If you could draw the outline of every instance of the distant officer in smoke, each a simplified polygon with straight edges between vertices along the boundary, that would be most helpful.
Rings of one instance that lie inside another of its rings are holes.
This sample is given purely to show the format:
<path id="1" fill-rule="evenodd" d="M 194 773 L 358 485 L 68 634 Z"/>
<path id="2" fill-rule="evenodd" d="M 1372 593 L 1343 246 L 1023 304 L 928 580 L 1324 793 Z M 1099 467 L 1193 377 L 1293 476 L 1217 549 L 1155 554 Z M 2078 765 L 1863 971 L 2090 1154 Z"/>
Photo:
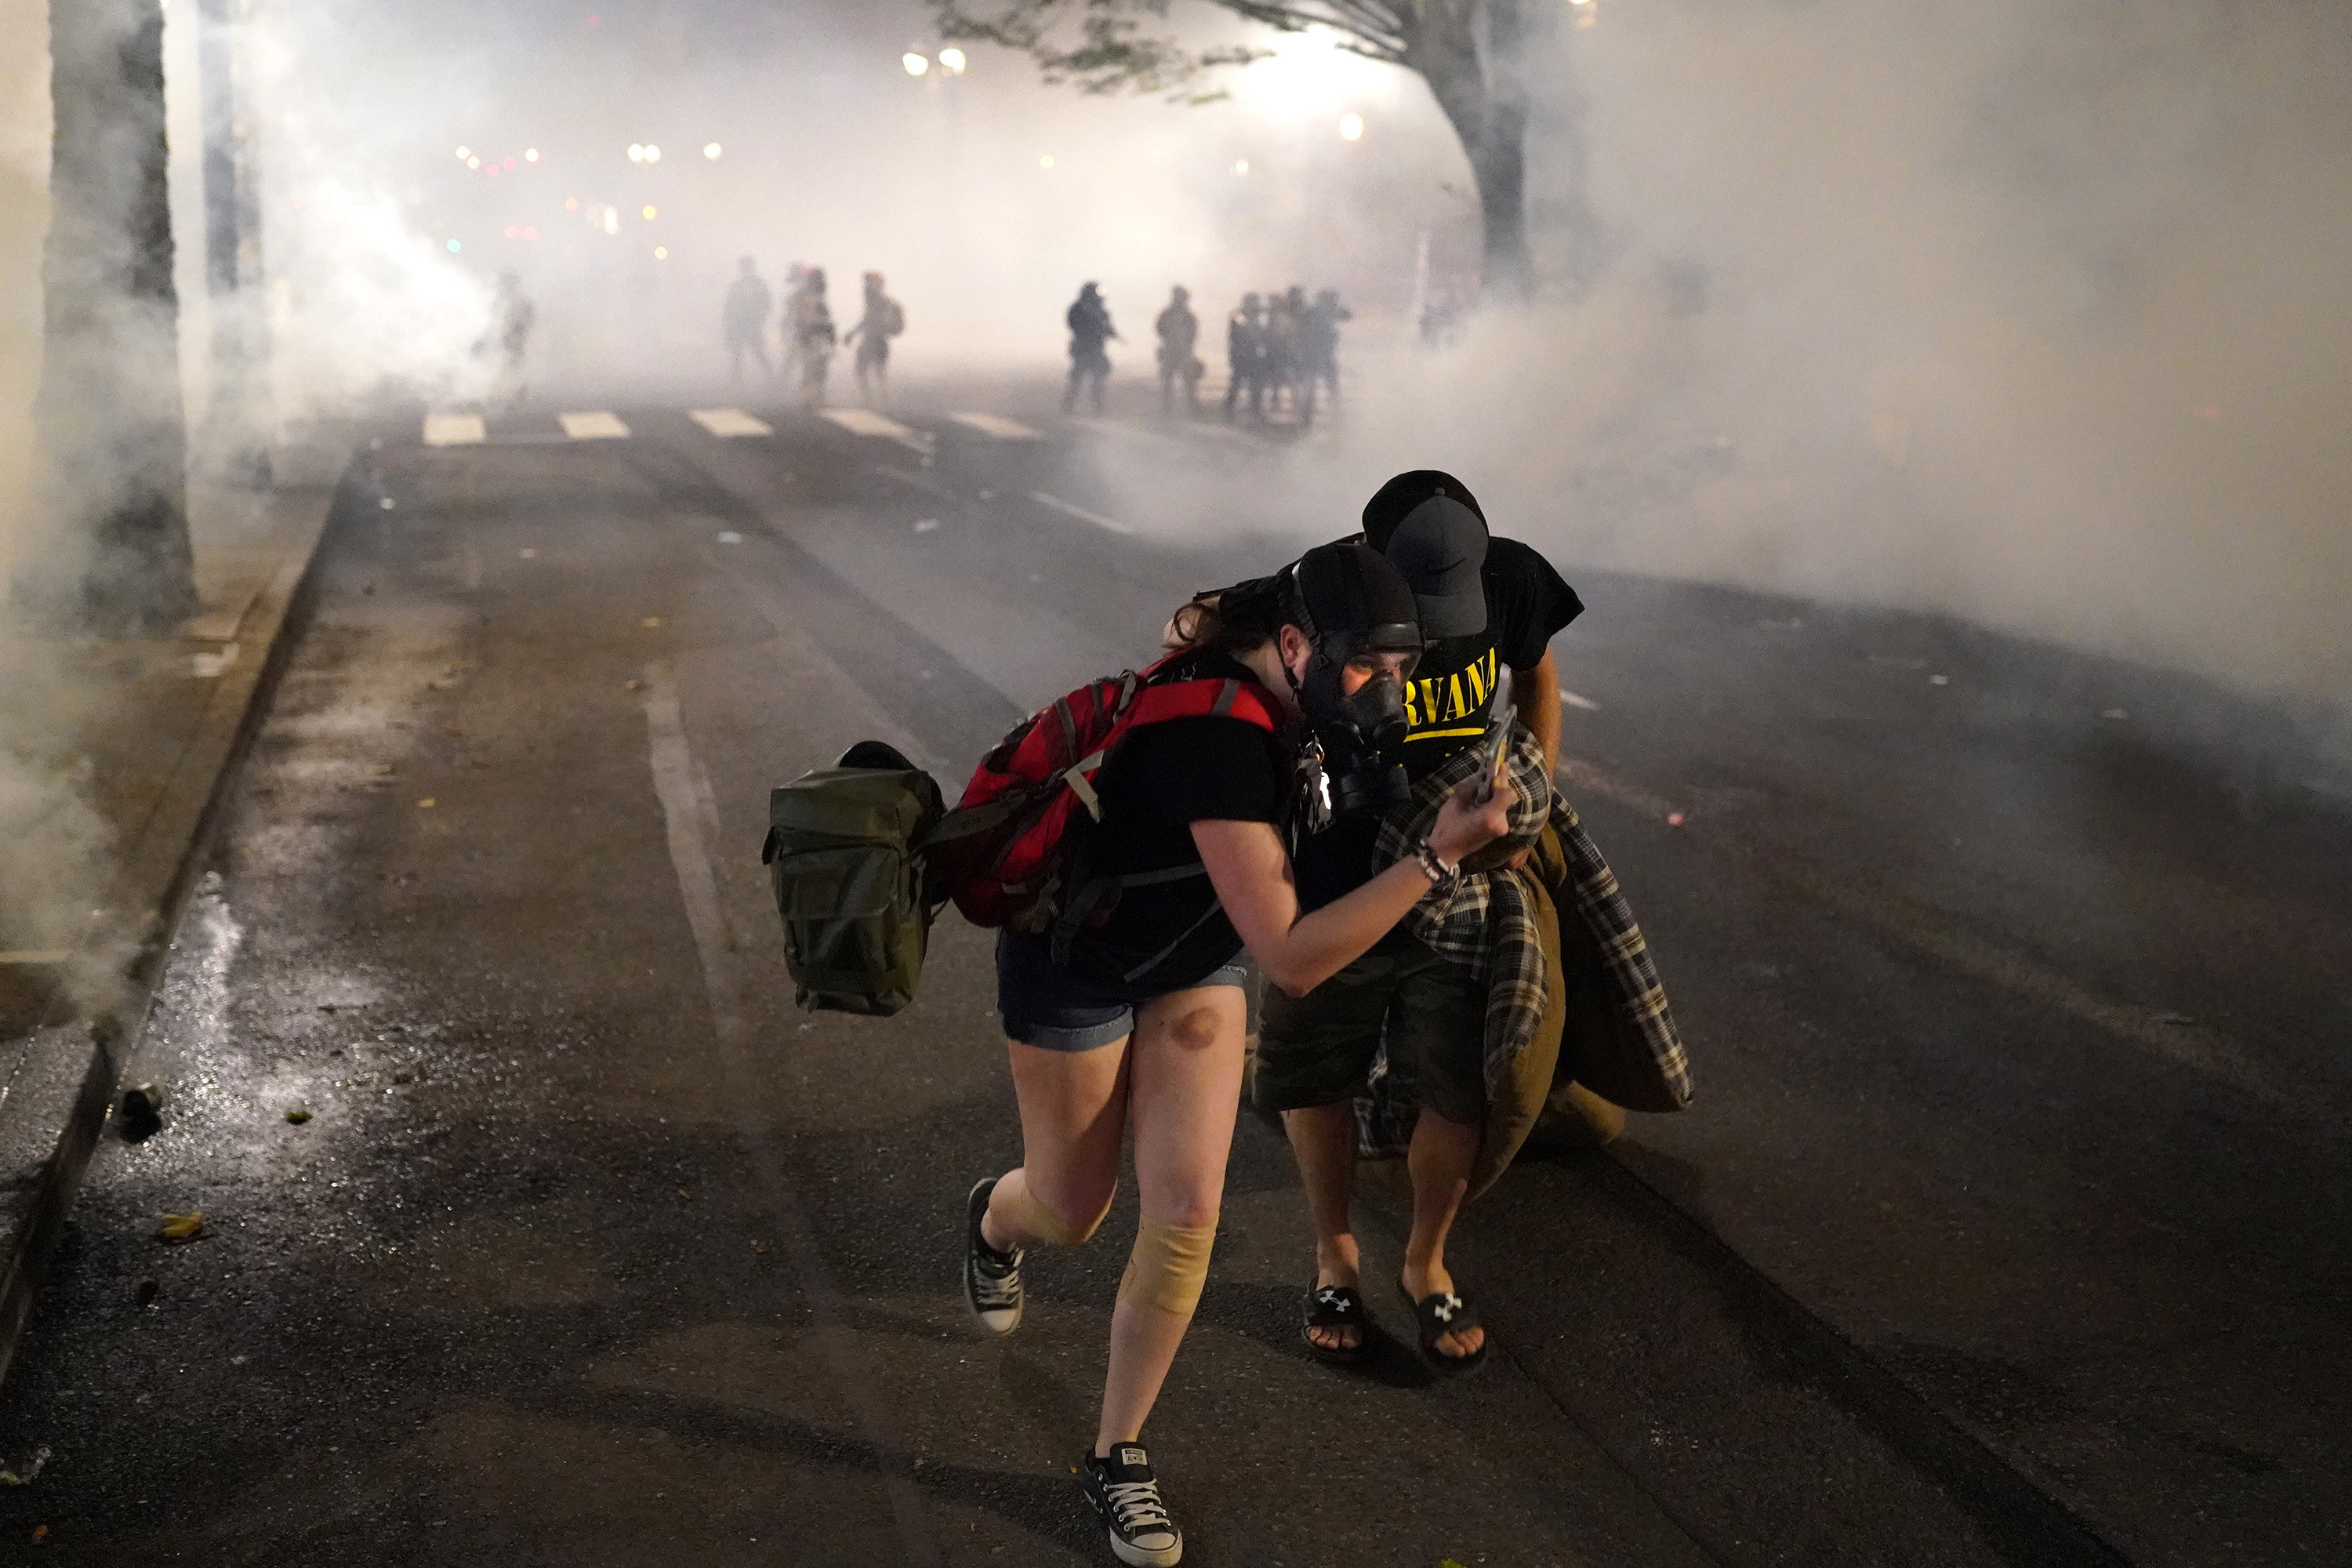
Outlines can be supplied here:
<path id="1" fill-rule="evenodd" d="M 1303 420 L 1312 423 L 1318 390 L 1327 387 L 1335 407 L 1339 400 L 1339 374 L 1336 359 L 1340 324 L 1353 319 L 1352 311 L 1342 304 L 1337 289 L 1328 288 L 1319 290 L 1301 318 L 1300 348 L 1300 382 L 1303 396 Z"/>
<path id="2" fill-rule="evenodd" d="M 740 385 L 742 378 L 744 356 L 747 353 L 756 359 L 764 379 L 772 383 L 776 374 L 766 349 L 765 331 L 774 301 L 768 285 L 758 276 L 755 258 L 746 256 L 740 260 L 739 276 L 730 288 L 722 308 L 722 331 L 730 353 L 731 381 Z"/>
<path id="3" fill-rule="evenodd" d="M 802 391 L 807 406 L 813 409 L 824 407 L 830 363 L 839 340 L 826 298 L 826 277 L 822 268 L 808 268 L 793 300 L 793 353 L 800 368 Z"/>
<path id="4" fill-rule="evenodd" d="M 1279 410 L 1286 401 L 1294 403 L 1300 365 L 1302 318 L 1307 303 L 1303 288 L 1295 284 L 1287 290 L 1270 293 L 1265 331 L 1265 347 L 1261 377 L 1270 404 Z"/>
<path id="5" fill-rule="evenodd" d="M 1088 392 L 1093 413 L 1104 413 L 1104 385 L 1111 368 L 1106 351 L 1107 342 L 1119 338 L 1096 281 L 1087 281 L 1065 318 L 1071 335 L 1069 350 L 1072 366 L 1063 402 L 1064 414 L 1074 412 L 1082 391 Z"/>
<path id="6" fill-rule="evenodd" d="M 1180 284 L 1172 289 L 1170 303 L 1154 322 L 1159 342 L 1157 360 L 1164 416 L 1174 413 L 1176 387 L 1181 384 L 1187 414 L 1198 416 L 1198 384 L 1205 368 L 1195 353 L 1199 332 L 1199 321 L 1189 306 L 1190 292 Z"/>
<path id="7" fill-rule="evenodd" d="M 778 320 L 781 348 L 781 372 L 785 382 L 795 382 L 799 379 L 798 334 L 808 269 L 803 264 L 796 261 L 788 265 L 783 282 L 783 305 Z"/>
<path id="8" fill-rule="evenodd" d="M 903 308 L 885 292 L 885 277 L 877 271 L 864 274 L 864 312 L 845 341 L 856 343 L 854 363 L 862 401 L 869 407 L 887 410 L 888 404 L 887 363 L 891 339 L 906 330 Z"/>
<path id="9" fill-rule="evenodd" d="M 1234 417 L 1239 400 L 1246 395 L 1252 416 L 1262 420 L 1265 356 L 1265 323 L 1261 297 L 1255 292 L 1245 293 L 1239 307 L 1228 319 L 1229 382 L 1223 403 L 1223 416 L 1229 423 Z"/>
<path id="10" fill-rule="evenodd" d="M 535 324 L 535 307 L 523 292 L 520 274 L 510 270 L 500 273 L 493 302 L 489 331 L 472 346 L 477 359 L 495 361 L 488 403 L 493 410 L 506 413 L 520 404 L 525 394 L 524 365 L 529 342 Z"/>

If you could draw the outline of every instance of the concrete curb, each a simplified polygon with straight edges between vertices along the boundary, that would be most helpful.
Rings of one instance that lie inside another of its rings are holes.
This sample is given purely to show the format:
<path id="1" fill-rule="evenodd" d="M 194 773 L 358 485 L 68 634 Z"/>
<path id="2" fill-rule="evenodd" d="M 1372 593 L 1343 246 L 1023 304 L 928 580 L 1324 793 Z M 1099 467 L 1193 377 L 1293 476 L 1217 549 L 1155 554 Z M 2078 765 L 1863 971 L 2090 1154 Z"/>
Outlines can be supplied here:
<path id="1" fill-rule="evenodd" d="M 70 1004 L 52 989 L 14 1073 L 0 1084 L 0 1389 L 4 1386 L 47 1264 L 62 1235 L 71 1201 L 105 1125 L 121 1074 L 137 1048 L 183 910 L 197 880 L 215 829 L 315 601 L 320 545 L 340 520 L 375 500 L 357 481 L 362 465 L 345 465 L 331 487 L 279 501 L 292 508 L 315 502 L 317 518 L 291 534 L 284 559 L 229 631 L 236 647 L 254 655 L 229 663 L 209 688 L 193 731 L 169 767 L 155 807 L 122 840 L 114 907 L 135 911 L 142 934 L 115 1004 L 98 1016 L 72 1020 Z"/>

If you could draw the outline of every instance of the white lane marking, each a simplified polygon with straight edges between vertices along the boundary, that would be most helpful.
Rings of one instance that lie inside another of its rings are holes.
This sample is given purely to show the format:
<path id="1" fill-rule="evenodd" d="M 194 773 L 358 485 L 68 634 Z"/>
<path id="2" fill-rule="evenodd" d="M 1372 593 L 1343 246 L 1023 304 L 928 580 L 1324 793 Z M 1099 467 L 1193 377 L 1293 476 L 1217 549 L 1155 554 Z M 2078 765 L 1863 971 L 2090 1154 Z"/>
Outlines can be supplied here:
<path id="1" fill-rule="evenodd" d="M 1560 700 L 1564 705 L 1588 711 L 1601 711 L 1601 705 L 1590 699 L 1571 691 L 1561 689 Z"/>
<path id="2" fill-rule="evenodd" d="M 1030 499 L 1045 507 L 1120 535 L 1130 535 L 1133 531 L 1129 527 L 1113 520 L 1043 491 L 1031 491 Z"/>
<path id="3" fill-rule="evenodd" d="M 66 963 L 72 956 L 70 950 L 13 950 L 0 952 L 0 965 L 55 965 Z"/>
<path id="4" fill-rule="evenodd" d="M 814 1241 L 813 1226 L 782 1158 L 774 1131 L 756 1109 L 772 1084 L 775 1046 L 762 1039 L 740 945 L 727 921 L 709 846 L 722 841 L 709 783 L 689 751 L 673 668 L 666 659 L 647 666 L 645 674 L 651 773 L 666 820 L 667 846 L 698 956 L 712 1017 L 713 1036 L 730 1101 L 737 1110 L 737 1130 L 778 1226 L 779 1237 L 792 1263 L 829 1371 L 878 1462 L 906 1562 L 936 1564 L 943 1561 L 929 1531 L 921 1496 L 901 1466 L 876 1391 L 879 1386 L 843 1315 L 841 1294 Z"/>
<path id="5" fill-rule="evenodd" d="M 989 414 L 975 412 L 956 412 L 948 416 L 952 421 L 998 439 L 1006 440 L 1039 440 L 1044 438 L 1042 432 L 1015 421 Z"/>
<path id="6" fill-rule="evenodd" d="M 868 410 L 856 408 L 820 409 L 821 416 L 853 434 L 891 440 L 929 456 L 934 446 L 933 438 L 886 416 Z"/>
<path id="7" fill-rule="evenodd" d="M 714 437 L 724 438 L 772 436 L 773 427 L 738 407 L 691 411 L 689 416 Z"/>
<path id="8" fill-rule="evenodd" d="M 487 439 L 486 423 L 480 416 L 473 415 L 429 415 L 423 421 L 422 437 L 425 444 L 435 447 L 484 443 Z"/>
<path id="9" fill-rule="evenodd" d="M 629 427 L 610 411 L 560 413 L 559 418 L 566 436 L 574 440 L 624 439 L 631 435 Z"/>
<path id="10" fill-rule="evenodd" d="M 215 679 L 236 662 L 240 650 L 238 643 L 230 642 L 215 651 L 193 655 L 190 663 L 192 677 L 200 679 Z"/>

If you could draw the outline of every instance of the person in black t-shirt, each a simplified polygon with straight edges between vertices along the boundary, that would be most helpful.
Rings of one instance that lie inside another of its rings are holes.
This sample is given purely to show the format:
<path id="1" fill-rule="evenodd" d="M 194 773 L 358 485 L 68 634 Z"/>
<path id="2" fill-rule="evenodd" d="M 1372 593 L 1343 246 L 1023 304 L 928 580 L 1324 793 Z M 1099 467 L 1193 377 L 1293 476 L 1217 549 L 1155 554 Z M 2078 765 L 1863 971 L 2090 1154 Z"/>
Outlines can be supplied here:
<path id="1" fill-rule="evenodd" d="M 1418 1310 L 1436 1300 L 1453 1326 L 1429 1345 L 1442 1371 L 1466 1371 L 1484 1359 L 1485 1335 L 1444 1265 L 1444 1245 L 1479 1148 L 1485 1115 L 1483 996 L 1475 994 L 1467 968 L 1397 931 L 1305 997 L 1266 996 L 1255 1074 L 1257 1103 L 1283 1113 L 1318 1235 L 1316 1279 L 1308 1293 L 1304 1331 L 1310 1348 L 1327 1360 L 1355 1360 L 1368 1345 L 1349 1211 L 1355 1164 L 1355 1100 L 1382 1044 L 1393 1067 L 1411 1073 L 1421 1108 L 1408 1163 L 1414 1189 L 1414 1220 L 1401 1282 Z M 1391 479 L 1365 507 L 1363 542 L 1381 551 L 1412 588 L 1428 646 L 1406 688 L 1408 729 L 1401 758 L 1411 778 L 1422 779 L 1483 736 L 1501 666 L 1512 669 L 1517 714 L 1541 745 L 1548 767 L 1557 767 L 1561 696 L 1549 641 L 1583 609 L 1575 594 L 1541 555 L 1517 541 L 1490 537 L 1479 504 L 1457 478 L 1437 470 L 1412 470 Z M 1297 870 L 1301 907 L 1312 909 L 1349 893 L 1372 873 L 1377 813 L 1345 814 L 1297 847 Z M 1258 579 L 1203 598 L 1225 608 L 1262 599 L 1276 579 Z"/>
<path id="2" fill-rule="evenodd" d="M 1025 1247 L 1085 1240 L 1109 1209 L 1126 1131 L 1132 1130 L 1142 1221 L 1115 1311 L 1099 1429 L 1080 1477 L 1127 1563 L 1175 1563 L 1182 1542 L 1160 1500 L 1139 1435 L 1187 1326 L 1207 1267 L 1243 1076 L 1245 1017 L 1241 956 L 1245 950 L 1276 985 L 1304 994 L 1366 952 L 1465 857 L 1507 831 L 1508 792 L 1484 806 L 1450 800 L 1417 854 L 1310 913 L 1301 910 L 1280 830 L 1297 788 L 1300 742 L 1403 711 L 1402 689 L 1423 646 L 1412 591 L 1376 550 L 1345 542 L 1309 552 L 1249 616 L 1196 615 L 1187 654 L 1154 671 L 1154 680 L 1222 679 L 1251 690 L 1286 721 L 1284 736 L 1228 715 L 1168 720 L 1132 731 L 1095 776 L 1102 816 L 1087 828 L 1073 884 L 1116 876 L 1122 890 L 1104 919 L 1081 924 L 1059 960 L 1050 936 L 1002 931 L 998 945 L 999 1001 L 1022 1117 L 1024 1163 L 975 1184 L 968 1198 L 963 1284 L 970 1306 L 991 1331 L 1010 1332 L 1023 1313 L 1020 1264 Z"/>

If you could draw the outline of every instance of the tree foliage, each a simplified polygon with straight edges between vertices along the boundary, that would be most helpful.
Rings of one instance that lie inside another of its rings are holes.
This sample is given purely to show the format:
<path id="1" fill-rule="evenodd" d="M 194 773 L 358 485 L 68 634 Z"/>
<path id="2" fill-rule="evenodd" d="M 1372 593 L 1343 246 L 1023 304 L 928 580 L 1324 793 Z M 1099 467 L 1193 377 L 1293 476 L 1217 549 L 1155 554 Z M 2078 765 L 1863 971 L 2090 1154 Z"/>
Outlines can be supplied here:
<path id="1" fill-rule="evenodd" d="M 1538 0 L 1198 0 L 1201 4 L 1285 33 L 1325 29 L 1342 50 L 1412 71 L 1423 78 L 1460 140 L 1479 187 L 1488 279 L 1517 290 L 1528 283 L 1524 140 L 1528 110 L 1518 68 Z M 1245 65 L 1271 52 L 1246 45 L 1189 46 L 1168 29 L 1171 0 L 927 0 L 945 37 L 993 43 L 1031 56 L 1047 81 L 1101 95 L 1125 89 L 1170 93 L 1199 103 L 1223 95 L 1202 86 L 1219 68 Z"/>

